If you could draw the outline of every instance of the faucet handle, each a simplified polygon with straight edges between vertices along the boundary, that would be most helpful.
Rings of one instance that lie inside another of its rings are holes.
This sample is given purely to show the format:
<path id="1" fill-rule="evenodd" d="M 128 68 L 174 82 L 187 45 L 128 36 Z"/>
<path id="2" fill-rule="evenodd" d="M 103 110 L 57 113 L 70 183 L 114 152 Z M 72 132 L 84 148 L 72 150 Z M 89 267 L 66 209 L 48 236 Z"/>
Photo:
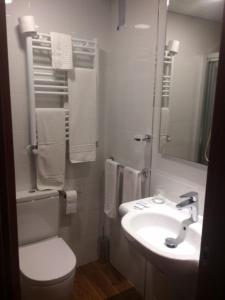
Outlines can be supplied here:
<path id="1" fill-rule="evenodd" d="M 177 204 L 176 207 L 180 210 L 184 208 L 189 208 L 191 213 L 191 220 L 193 220 L 193 222 L 197 222 L 198 220 L 198 194 L 199 193 L 191 191 L 193 192 L 189 192 L 180 196 L 180 198 L 189 198 L 187 199 L 186 199 Z"/>
<path id="2" fill-rule="evenodd" d="M 189 197 L 196 201 L 198 200 L 198 193 L 193 191 L 186 193 L 180 196 L 180 198 L 188 198 Z"/>

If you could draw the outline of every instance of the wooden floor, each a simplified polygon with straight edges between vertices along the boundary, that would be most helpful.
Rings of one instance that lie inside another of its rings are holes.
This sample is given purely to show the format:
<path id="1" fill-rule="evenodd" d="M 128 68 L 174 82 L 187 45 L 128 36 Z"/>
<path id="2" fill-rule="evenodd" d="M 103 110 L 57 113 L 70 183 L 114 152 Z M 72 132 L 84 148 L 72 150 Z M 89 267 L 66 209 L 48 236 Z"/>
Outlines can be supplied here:
<path id="1" fill-rule="evenodd" d="M 109 264 L 103 264 L 99 262 L 95 262 L 79 267 L 76 273 L 75 279 L 74 300 L 101 300 L 105 299 L 110 300 L 143 300 L 143 299 L 130 283 L 114 268 Z"/>

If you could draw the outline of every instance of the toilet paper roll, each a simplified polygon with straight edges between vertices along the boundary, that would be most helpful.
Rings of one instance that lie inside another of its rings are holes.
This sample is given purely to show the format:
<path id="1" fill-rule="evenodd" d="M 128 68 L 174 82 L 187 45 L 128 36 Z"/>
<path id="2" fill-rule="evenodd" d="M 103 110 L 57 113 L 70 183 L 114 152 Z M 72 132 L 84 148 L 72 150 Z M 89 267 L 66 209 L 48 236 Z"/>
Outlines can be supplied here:
<path id="1" fill-rule="evenodd" d="M 180 45 L 180 41 L 176 40 L 170 40 L 168 43 L 168 50 L 174 53 L 175 54 L 177 54 L 179 51 Z"/>
<path id="2" fill-rule="evenodd" d="M 19 19 L 19 24 L 21 33 L 32 33 L 36 32 L 37 27 L 35 23 L 34 17 L 32 16 L 24 16 L 20 18 Z"/>
<path id="3" fill-rule="evenodd" d="M 77 212 L 77 201 L 78 203 L 77 191 L 73 190 L 69 190 L 71 191 L 65 191 L 66 203 L 66 215 L 73 214 Z"/>

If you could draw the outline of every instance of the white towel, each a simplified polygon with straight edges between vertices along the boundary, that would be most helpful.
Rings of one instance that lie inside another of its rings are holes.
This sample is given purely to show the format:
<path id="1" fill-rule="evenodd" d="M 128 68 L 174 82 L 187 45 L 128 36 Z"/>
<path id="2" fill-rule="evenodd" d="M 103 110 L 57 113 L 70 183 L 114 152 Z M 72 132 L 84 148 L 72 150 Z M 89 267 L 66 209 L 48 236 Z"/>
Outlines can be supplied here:
<path id="1" fill-rule="evenodd" d="M 105 196 L 104 209 L 104 213 L 110 218 L 116 218 L 118 214 L 119 196 L 119 165 L 118 163 L 111 160 L 112 159 L 107 159 L 105 163 Z"/>
<path id="2" fill-rule="evenodd" d="M 167 136 L 169 131 L 170 112 L 169 108 L 167 107 L 162 107 L 161 110 L 161 119 L 160 132 L 160 136 Z"/>
<path id="3" fill-rule="evenodd" d="M 37 128 L 38 145 L 37 164 L 37 186 L 38 190 L 55 189 L 59 190 L 63 189 L 64 185 L 65 171 L 65 110 L 57 108 L 36 108 Z"/>
<path id="4" fill-rule="evenodd" d="M 123 186 L 123 190 L 122 201 L 123 203 L 135 200 L 142 198 L 142 187 L 141 189 L 142 183 L 141 172 L 137 170 L 133 169 L 129 167 L 125 167 L 124 169 Z"/>
<path id="5" fill-rule="evenodd" d="M 96 117 L 97 109 L 97 96 L 96 75 L 96 71 L 88 69 L 76 68 L 75 71 L 75 78 L 73 79 L 69 78 L 68 82 L 69 86 L 69 108 L 70 112 L 69 143 L 69 155 L 71 163 L 91 162 L 96 160 L 96 152 L 97 130 L 97 115 Z"/>
<path id="6" fill-rule="evenodd" d="M 50 35 L 51 39 L 52 55 L 52 65 L 53 69 L 56 69 L 69 70 L 73 69 L 73 59 L 72 44 L 72 40 L 70 35 L 53 32 L 51 32 Z"/>

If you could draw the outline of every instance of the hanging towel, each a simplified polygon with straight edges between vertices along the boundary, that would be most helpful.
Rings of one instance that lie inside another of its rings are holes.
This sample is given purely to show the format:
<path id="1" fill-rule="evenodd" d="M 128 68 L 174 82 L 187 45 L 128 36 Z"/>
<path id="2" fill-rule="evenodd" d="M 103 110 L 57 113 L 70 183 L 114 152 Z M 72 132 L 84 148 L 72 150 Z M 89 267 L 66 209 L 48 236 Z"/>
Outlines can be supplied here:
<path id="1" fill-rule="evenodd" d="M 52 65 L 53 69 L 69 70 L 73 69 L 73 59 L 72 44 L 72 40 L 70 35 L 53 32 L 51 32 L 50 35 L 51 39 L 52 55 Z"/>
<path id="2" fill-rule="evenodd" d="M 169 128 L 170 115 L 170 111 L 168 107 L 162 107 L 161 110 L 161 119 L 160 132 L 160 136 L 168 136 Z"/>
<path id="3" fill-rule="evenodd" d="M 75 79 L 68 78 L 69 94 L 69 109 L 70 113 L 69 142 L 69 155 L 71 163 L 91 162 L 96 160 L 96 153 L 97 131 L 97 118 L 96 114 L 97 98 L 96 71 L 88 69 L 76 68 L 75 71 Z"/>
<path id="4" fill-rule="evenodd" d="M 119 198 L 119 164 L 111 159 L 107 159 L 105 163 L 105 196 L 104 209 L 104 213 L 110 218 L 116 218 L 118 214 Z"/>
<path id="5" fill-rule="evenodd" d="M 123 190 L 122 201 L 123 203 L 135 200 L 142 198 L 142 187 L 141 189 L 142 183 L 141 172 L 137 170 L 133 169 L 129 167 L 125 167 L 124 169 L 123 186 Z"/>
<path id="6" fill-rule="evenodd" d="M 36 108 L 37 130 L 38 145 L 37 164 L 37 186 L 38 190 L 55 189 L 59 190 L 63 189 L 64 185 L 65 173 L 65 150 L 66 146 L 65 141 L 65 110 L 58 108 Z"/>

